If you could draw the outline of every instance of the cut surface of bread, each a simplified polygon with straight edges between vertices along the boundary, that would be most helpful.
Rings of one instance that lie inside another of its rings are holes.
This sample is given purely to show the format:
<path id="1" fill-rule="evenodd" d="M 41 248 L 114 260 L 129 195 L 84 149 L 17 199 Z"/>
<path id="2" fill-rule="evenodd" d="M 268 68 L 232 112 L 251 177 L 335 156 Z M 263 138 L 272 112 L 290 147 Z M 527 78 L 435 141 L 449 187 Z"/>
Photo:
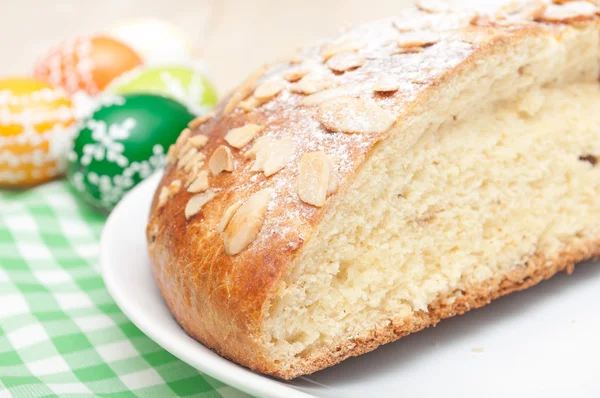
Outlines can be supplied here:
<path id="1" fill-rule="evenodd" d="M 460 19 L 460 27 L 435 28 L 436 24 L 422 22 L 415 37 L 405 37 L 409 25 L 437 18 L 436 10 L 419 10 L 415 16 L 383 21 L 344 34 L 341 38 L 303 53 L 303 60 L 275 66 L 245 83 L 217 109 L 216 116 L 194 128 L 193 137 L 207 136 L 198 147 L 188 143 L 190 131 L 183 133 L 155 199 L 147 231 L 155 278 L 172 313 L 189 334 L 219 353 L 257 371 L 288 379 L 318 370 L 487 303 L 504 294 L 527 287 L 600 253 L 600 165 L 596 165 L 600 151 L 600 35 L 595 6 L 588 2 L 571 2 L 561 5 L 526 0 L 518 3 L 530 12 L 499 19 L 498 13 L 462 11 L 442 14 L 444 23 Z M 202 176 L 203 192 L 188 192 L 197 174 Z M 212 172 L 209 179 L 202 173 L 205 162 Z M 371 38 L 367 44 L 350 40 L 355 37 Z M 395 39 L 392 51 L 386 50 L 391 36 Z"/>
<path id="2" fill-rule="evenodd" d="M 508 277 L 514 270 L 522 270 L 541 253 L 550 258 L 558 257 L 572 243 L 600 235 L 597 221 L 600 217 L 600 167 L 595 167 L 595 154 L 600 152 L 600 87 L 597 82 L 569 84 L 565 87 L 537 87 L 521 97 L 497 103 L 464 119 L 452 120 L 424 134 L 410 150 L 398 157 L 380 152 L 393 152 L 393 148 L 378 148 L 338 207 L 321 222 L 317 237 L 308 244 L 285 280 L 286 286 L 273 301 L 268 320 L 269 341 L 282 356 L 309 356 L 324 346 L 337 345 L 367 330 L 427 311 L 430 305 L 442 298 L 448 303 L 479 286 Z M 540 268 L 551 267 L 551 263 L 535 265 Z"/>

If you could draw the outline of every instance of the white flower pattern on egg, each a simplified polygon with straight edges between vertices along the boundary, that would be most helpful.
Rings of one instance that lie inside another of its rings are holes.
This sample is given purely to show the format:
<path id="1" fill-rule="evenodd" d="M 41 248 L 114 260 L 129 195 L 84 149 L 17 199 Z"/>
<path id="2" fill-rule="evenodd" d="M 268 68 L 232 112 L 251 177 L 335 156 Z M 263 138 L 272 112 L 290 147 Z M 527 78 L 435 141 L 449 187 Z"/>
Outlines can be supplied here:
<path id="1" fill-rule="evenodd" d="M 93 159 L 98 161 L 105 160 L 116 163 L 121 167 L 126 167 L 129 163 L 128 159 L 123 155 L 124 145 L 119 141 L 124 140 L 130 137 L 131 130 L 136 126 L 136 121 L 132 118 L 126 118 L 122 124 L 115 123 L 108 127 L 104 121 L 90 120 L 87 122 L 87 126 L 92 132 L 92 138 L 97 142 L 90 144 L 86 144 L 83 148 L 84 155 L 81 160 L 82 165 L 89 165 Z"/>

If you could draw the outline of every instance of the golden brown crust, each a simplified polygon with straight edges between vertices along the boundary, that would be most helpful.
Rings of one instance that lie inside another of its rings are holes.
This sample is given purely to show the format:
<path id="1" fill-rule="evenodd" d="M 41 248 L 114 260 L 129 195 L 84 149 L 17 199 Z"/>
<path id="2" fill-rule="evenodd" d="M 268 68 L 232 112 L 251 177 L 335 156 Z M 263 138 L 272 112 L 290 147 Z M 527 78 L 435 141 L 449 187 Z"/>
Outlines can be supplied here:
<path id="1" fill-rule="evenodd" d="M 178 321 L 190 335 L 222 355 L 255 370 L 288 378 L 332 365 L 347 357 L 371 350 L 378 345 L 430 325 L 451 314 L 463 312 L 461 305 L 479 306 L 500 295 L 529 286 L 545 274 L 486 295 L 472 294 L 449 307 L 433 307 L 429 315 L 416 317 L 411 324 L 387 327 L 335 352 L 326 352 L 301 364 L 293 371 L 282 372 L 268 359 L 257 341 L 265 306 L 293 262 L 298 249 L 313 236 L 316 226 L 329 209 L 332 197 L 342 193 L 375 144 L 386 137 L 391 129 L 380 131 L 362 119 L 363 133 L 333 132 L 327 130 L 319 117 L 319 107 L 322 102 L 338 96 L 352 96 L 373 101 L 384 111 L 392 113 L 399 124 L 419 115 L 419 107 L 438 90 L 467 68 L 476 68 L 477 62 L 502 51 L 508 51 L 525 37 L 533 35 L 560 35 L 569 23 L 578 23 L 597 18 L 593 15 L 571 14 L 560 23 L 535 22 L 539 9 L 531 16 L 480 14 L 463 11 L 441 15 L 416 9 L 400 18 L 393 18 L 362 26 L 344 33 L 327 44 L 308 49 L 299 54 L 303 61 L 271 66 L 263 75 L 249 79 L 215 110 L 215 116 L 194 127 L 192 136 L 205 135 L 209 139 L 204 147 L 196 149 L 205 156 L 193 156 L 195 149 L 183 138 L 171 152 L 169 165 L 156 193 L 175 180 L 188 181 L 190 168 L 194 173 L 207 162 L 216 148 L 229 145 L 224 138 L 230 129 L 252 123 L 263 127 L 250 143 L 240 149 L 230 147 L 234 162 L 233 169 L 208 178 L 215 197 L 187 221 L 184 214 L 187 202 L 194 195 L 183 187 L 162 206 L 158 206 L 158 193 L 154 198 L 147 231 L 154 276 L 169 307 Z M 265 187 L 273 190 L 273 197 L 259 233 L 246 249 L 233 256 L 226 253 L 218 226 L 226 209 L 237 201 L 243 201 Z M 300 201 L 296 191 L 299 160 L 305 153 L 322 150 L 337 160 L 339 183 L 337 191 L 319 208 Z M 268 177 L 254 167 L 255 161 L 243 155 L 262 137 L 294 140 L 294 154 L 285 167 Z M 311 71 L 295 83 L 286 82 L 286 87 L 267 100 L 251 96 L 254 89 L 267 81 L 280 79 L 298 68 L 306 68 Z M 343 73 L 330 70 L 325 61 L 334 56 L 336 51 L 357 52 L 365 59 L 361 66 Z M 412 51 L 419 43 L 418 37 L 406 37 L 406 24 L 435 33 L 438 39 L 421 40 L 420 50 Z M 390 75 L 401 84 L 397 91 L 376 93 L 373 87 L 380 82 L 382 75 Z M 185 157 L 197 159 L 196 168 L 174 163 Z M 558 6 L 551 5 L 554 18 Z"/>

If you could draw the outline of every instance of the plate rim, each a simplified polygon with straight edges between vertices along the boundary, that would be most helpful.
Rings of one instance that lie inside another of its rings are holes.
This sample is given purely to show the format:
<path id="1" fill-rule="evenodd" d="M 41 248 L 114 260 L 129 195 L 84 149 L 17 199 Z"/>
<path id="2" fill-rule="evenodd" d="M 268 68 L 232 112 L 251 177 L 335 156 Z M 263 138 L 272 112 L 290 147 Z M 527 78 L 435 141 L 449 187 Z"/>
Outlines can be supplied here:
<path id="1" fill-rule="evenodd" d="M 149 318 L 128 298 L 126 293 L 120 289 L 118 284 L 119 272 L 113 272 L 115 267 L 111 267 L 109 263 L 111 243 L 109 235 L 118 223 L 121 214 L 142 190 L 151 190 L 148 186 L 157 185 L 162 177 L 163 172 L 157 172 L 147 178 L 127 193 L 110 214 L 102 230 L 100 241 L 99 261 L 101 274 L 108 291 L 115 302 L 128 319 L 145 334 L 164 349 L 179 359 L 203 373 L 228 385 L 250 394 L 268 397 L 281 397 L 283 393 L 285 397 L 294 398 L 317 398 L 315 396 L 296 389 L 263 375 L 254 372 L 218 355 L 201 343 L 196 341 L 201 347 L 210 353 L 203 353 L 205 364 L 198 362 L 198 358 L 194 359 L 191 353 L 177 349 L 177 343 L 172 341 L 172 337 L 154 326 Z M 183 333 L 188 334 L 177 324 Z M 165 302 L 161 295 L 160 300 Z M 211 353 L 217 357 L 211 357 Z"/>

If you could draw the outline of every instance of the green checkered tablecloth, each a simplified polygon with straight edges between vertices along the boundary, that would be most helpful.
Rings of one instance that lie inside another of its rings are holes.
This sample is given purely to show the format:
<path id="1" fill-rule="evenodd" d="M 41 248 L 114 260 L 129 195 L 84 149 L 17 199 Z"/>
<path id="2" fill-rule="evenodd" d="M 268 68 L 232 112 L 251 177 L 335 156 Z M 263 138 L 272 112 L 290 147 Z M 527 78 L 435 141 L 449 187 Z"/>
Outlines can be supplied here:
<path id="1" fill-rule="evenodd" d="M 201 373 L 172 356 L 147 337 L 128 320 L 109 295 L 98 270 L 99 239 L 105 218 L 78 201 L 66 182 L 58 181 L 23 192 L 0 191 L 0 397 L 148 397 L 163 398 L 180 396 L 191 397 L 241 397 L 245 395 Z"/>

